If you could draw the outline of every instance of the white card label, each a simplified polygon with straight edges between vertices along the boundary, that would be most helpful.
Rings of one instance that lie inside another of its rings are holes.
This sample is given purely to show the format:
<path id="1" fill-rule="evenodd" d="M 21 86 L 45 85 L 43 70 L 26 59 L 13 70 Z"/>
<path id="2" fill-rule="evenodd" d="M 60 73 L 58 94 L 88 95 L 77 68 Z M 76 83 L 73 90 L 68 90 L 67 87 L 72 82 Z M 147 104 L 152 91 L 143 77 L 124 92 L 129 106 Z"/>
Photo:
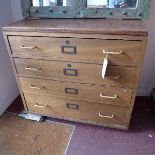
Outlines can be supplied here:
<path id="1" fill-rule="evenodd" d="M 108 64 L 108 59 L 106 58 L 104 58 L 102 71 L 102 77 L 104 80 L 106 72 Z"/>
<path id="2" fill-rule="evenodd" d="M 97 0 L 99 1 L 93 0 L 87 0 L 87 5 L 90 6 L 94 5 L 95 6 L 99 6 L 97 5 L 102 6 L 103 6 L 108 4 L 108 0 Z"/>

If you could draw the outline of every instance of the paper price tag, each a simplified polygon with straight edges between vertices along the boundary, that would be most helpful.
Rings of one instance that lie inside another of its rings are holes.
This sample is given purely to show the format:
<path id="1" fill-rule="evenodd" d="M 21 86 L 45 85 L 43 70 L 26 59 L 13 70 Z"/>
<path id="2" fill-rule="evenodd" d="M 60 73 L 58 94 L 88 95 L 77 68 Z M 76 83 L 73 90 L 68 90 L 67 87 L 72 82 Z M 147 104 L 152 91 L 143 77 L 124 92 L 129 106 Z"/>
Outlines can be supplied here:
<path id="1" fill-rule="evenodd" d="M 106 72 L 108 64 L 108 59 L 106 58 L 104 58 L 102 71 L 102 77 L 104 80 Z"/>

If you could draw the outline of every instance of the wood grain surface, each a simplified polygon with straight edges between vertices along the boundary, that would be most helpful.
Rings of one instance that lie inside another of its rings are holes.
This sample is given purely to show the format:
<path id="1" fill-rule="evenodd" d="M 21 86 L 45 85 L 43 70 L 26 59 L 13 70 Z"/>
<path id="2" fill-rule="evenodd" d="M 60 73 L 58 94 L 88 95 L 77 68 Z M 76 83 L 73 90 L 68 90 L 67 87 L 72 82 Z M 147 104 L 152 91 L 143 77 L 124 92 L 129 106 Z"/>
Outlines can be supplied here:
<path id="1" fill-rule="evenodd" d="M 14 61 L 15 63 L 18 76 L 31 77 L 35 77 L 45 79 L 50 79 L 64 81 L 93 84 L 103 85 L 108 84 L 106 85 L 125 87 L 133 88 L 136 82 L 136 69 L 133 67 L 110 66 L 107 69 L 106 74 L 104 80 L 102 76 L 102 71 L 103 65 L 93 64 L 77 63 L 67 62 L 51 61 L 39 60 L 27 59 L 23 59 L 15 58 Z M 28 68 L 30 69 L 25 69 Z"/>
<path id="2" fill-rule="evenodd" d="M 124 20 L 104 19 L 54 19 L 50 20 L 46 19 L 43 19 L 39 20 L 22 20 L 4 27 L 3 28 L 4 31 L 17 31 L 24 32 L 22 31 L 43 32 L 50 32 L 55 33 L 59 32 L 64 33 L 70 32 L 68 33 L 81 33 L 88 34 L 86 33 L 92 34 L 96 33 L 97 34 L 115 34 L 122 35 L 120 34 L 127 35 L 142 35 L 146 36 L 148 33 L 146 26 L 142 21 L 138 20 L 137 21 L 133 20 Z"/>
<path id="3" fill-rule="evenodd" d="M 104 125 L 106 125 L 111 124 L 109 125 L 125 126 L 127 122 L 128 108 L 126 107 L 120 107 L 109 105 L 99 104 L 86 102 L 82 101 L 67 99 L 62 98 L 58 97 L 50 97 L 33 94 L 27 93 L 25 93 L 25 96 L 27 103 L 29 111 L 34 112 L 53 117 L 57 116 L 58 117 L 67 118 L 73 120 L 77 120 L 97 123 Z M 105 116 L 105 118 L 99 117 L 99 113 L 104 116 Z M 71 105 L 68 109 L 67 104 Z M 113 118 L 109 118 L 113 116 L 111 115 L 115 116 Z M 78 109 L 75 108 L 79 107 L 78 108 Z"/>
<path id="4" fill-rule="evenodd" d="M 139 62 L 139 58 L 141 53 L 140 51 L 142 46 L 142 41 L 136 41 L 114 40 L 92 39 L 67 38 L 63 38 L 41 37 L 31 37 L 15 36 L 11 36 L 10 35 L 9 40 L 14 58 L 15 57 L 22 57 L 20 56 L 27 57 L 39 57 L 43 59 L 48 57 L 49 59 L 54 60 L 61 60 L 79 62 L 84 62 L 97 63 L 102 64 L 103 60 L 106 56 L 106 54 L 103 54 L 103 50 L 115 53 L 123 52 L 120 54 L 109 54 L 108 58 L 109 62 L 109 65 L 133 66 L 137 66 Z"/>
<path id="5" fill-rule="evenodd" d="M 67 82 L 63 82 L 50 80 L 40 79 L 29 78 L 19 77 L 20 82 L 22 89 L 23 92 L 34 93 L 39 95 L 41 94 L 50 96 L 52 95 L 59 96 L 67 98 L 76 99 L 85 101 L 101 103 L 113 105 L 128 106 L 130 106 L 131 103 L 130 103 L 132 95 L 132 89 L 121 88 L 117 87 L 109 87 L 105 85 L 106 86 L 99 86 L 87 84 L 83 84 Z M 100 93 L 101 94 L 108 97 L 102 97 L 101 97 Z M 110 98 L 110 97 L 114 97 L 116 94 L 116 98 Z"/>

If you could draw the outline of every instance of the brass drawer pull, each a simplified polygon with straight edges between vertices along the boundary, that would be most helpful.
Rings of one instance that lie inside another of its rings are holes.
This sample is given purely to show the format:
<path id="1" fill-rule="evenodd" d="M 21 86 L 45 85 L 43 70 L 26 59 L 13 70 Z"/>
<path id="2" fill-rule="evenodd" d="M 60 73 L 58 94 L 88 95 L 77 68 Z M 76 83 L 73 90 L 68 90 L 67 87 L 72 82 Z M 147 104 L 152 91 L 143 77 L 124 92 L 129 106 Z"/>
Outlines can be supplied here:
<path id="1" fill-rule="evenodd" d="M 28 50 L 33 49 L 37 48 L 37 46 L 31 46 L 33 47 L 29 46 L 25 46 L 23 45 L 22 44 L 21 49 L 30 49 Z"/>
<path id="2" fill-rule="evenodd" d="M 63 71 L 64 71 L 64 75 L 71 76 L 78 76 L 78 70 L 76 69 L 68 69 L 64 68 Z"/>
<path id="3" fill-rule="evenodd" d="M 66 103 L 66 105 L 68 109 L 79 110 L 79 105 L 75 104 Z"/>
<path id="4" fill-rule="evenodd" d="M 103 98 L 112 99 L 116 99 L 117 97 L 117 95 L 111 96 L 105 96 L 101 93 L 100 92 L 100 97 Z"/>
<path id="5" fill-rule="evenodd" d="M 107 78 L 116 79 L 120 79 L 120 75 L 116 75 L 118 76 L 107 76 Z"/>
<path id="6" fill-rule="evenodd" d="M 112 119 L 116 116 L 112 115 L 110 116 L 106 115 L 103 115 L 100 113 L 99 112 L 99 117 L 104 118 Z"/>
<path id="7" fill-rule="evenodd" d="M 64 54 L 76 54 L 77 53 L 76 50 L 76 46 L 61 46 L 61 53 Z"/>
<path id="8" fill-rule="evenodd" d="M 37 103 L 35 103 L 35 107 L 41 108 L 45 108 L 49 106 L 46 105 L 40 105 Z"/>
<path id="9" fill-rule="evenodd" d="M 37 71 L 41 69 L 40 67 L 34 67 L 36 66 L 32 67 L 27 66 L 26 68 L 25 66 L 25 70 Z"/>
<path id="10" fill-rule="evenodd" d="M 78 89 L 72 88 L 65 88 L 65 93 L 68 94 L 73 94 L 77 95 L 78 93 Z"/>
<path id="11" fill-rule="evenodd" d="M 106 54 L 118 55 L 123 54 L 123 51 L 117 52 L 111 52 L 107 50 L 103 50 L 103 53 Z"/>
<path id="12" fill-rule="evenodd" d="M 32 85 L 28 86 L 32 89 L 36 89 L 40 90 L 44 88 L 44 85 L 41 86 L 43 87 L 39 87 Z"/>

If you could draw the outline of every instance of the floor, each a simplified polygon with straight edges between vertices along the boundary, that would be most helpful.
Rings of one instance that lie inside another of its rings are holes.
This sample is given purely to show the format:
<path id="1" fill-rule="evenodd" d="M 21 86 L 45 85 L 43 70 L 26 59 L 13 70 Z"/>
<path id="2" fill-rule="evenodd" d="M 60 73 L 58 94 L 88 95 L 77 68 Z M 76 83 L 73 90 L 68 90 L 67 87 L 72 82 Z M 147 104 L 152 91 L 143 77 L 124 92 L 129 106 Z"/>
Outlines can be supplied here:
<path id="1" fill-rule="evenodd" d="M 130 127 L 128 131 L 125 131 L 107 128 L 100 127 L 96 126 L 70 122 L 68 121 L 64 121 L 56 119 L 48 118 L 49 120 L 54 121 L 62 122 L 75 125 L 75 130 L 73 135 L 66 155 L 138 155 L 136 154 L 143 155 L 154 155 L 155 153 L 155 110 L 153 107 L 153 103 L 152 103 L 150 98 L 148 97 L 137 97 L 131 121 Z M 8 110 L 8 111 L 15 112 L 19 112 L 23 109 L 20 98 L 18 98 L 12 105 Z"/>
<path id="2" fill-rule="evenodd" d="M 62 123 L 52 122 L 39 122 L 35 121 L 27 120 L 15 114 L 5 112 L 0 118 L 0 155 L 52 155 L 64 155 L 67 150 L 70 141 L 73 133 L 74 131 L 74 127 L 75 126 Z"/>

